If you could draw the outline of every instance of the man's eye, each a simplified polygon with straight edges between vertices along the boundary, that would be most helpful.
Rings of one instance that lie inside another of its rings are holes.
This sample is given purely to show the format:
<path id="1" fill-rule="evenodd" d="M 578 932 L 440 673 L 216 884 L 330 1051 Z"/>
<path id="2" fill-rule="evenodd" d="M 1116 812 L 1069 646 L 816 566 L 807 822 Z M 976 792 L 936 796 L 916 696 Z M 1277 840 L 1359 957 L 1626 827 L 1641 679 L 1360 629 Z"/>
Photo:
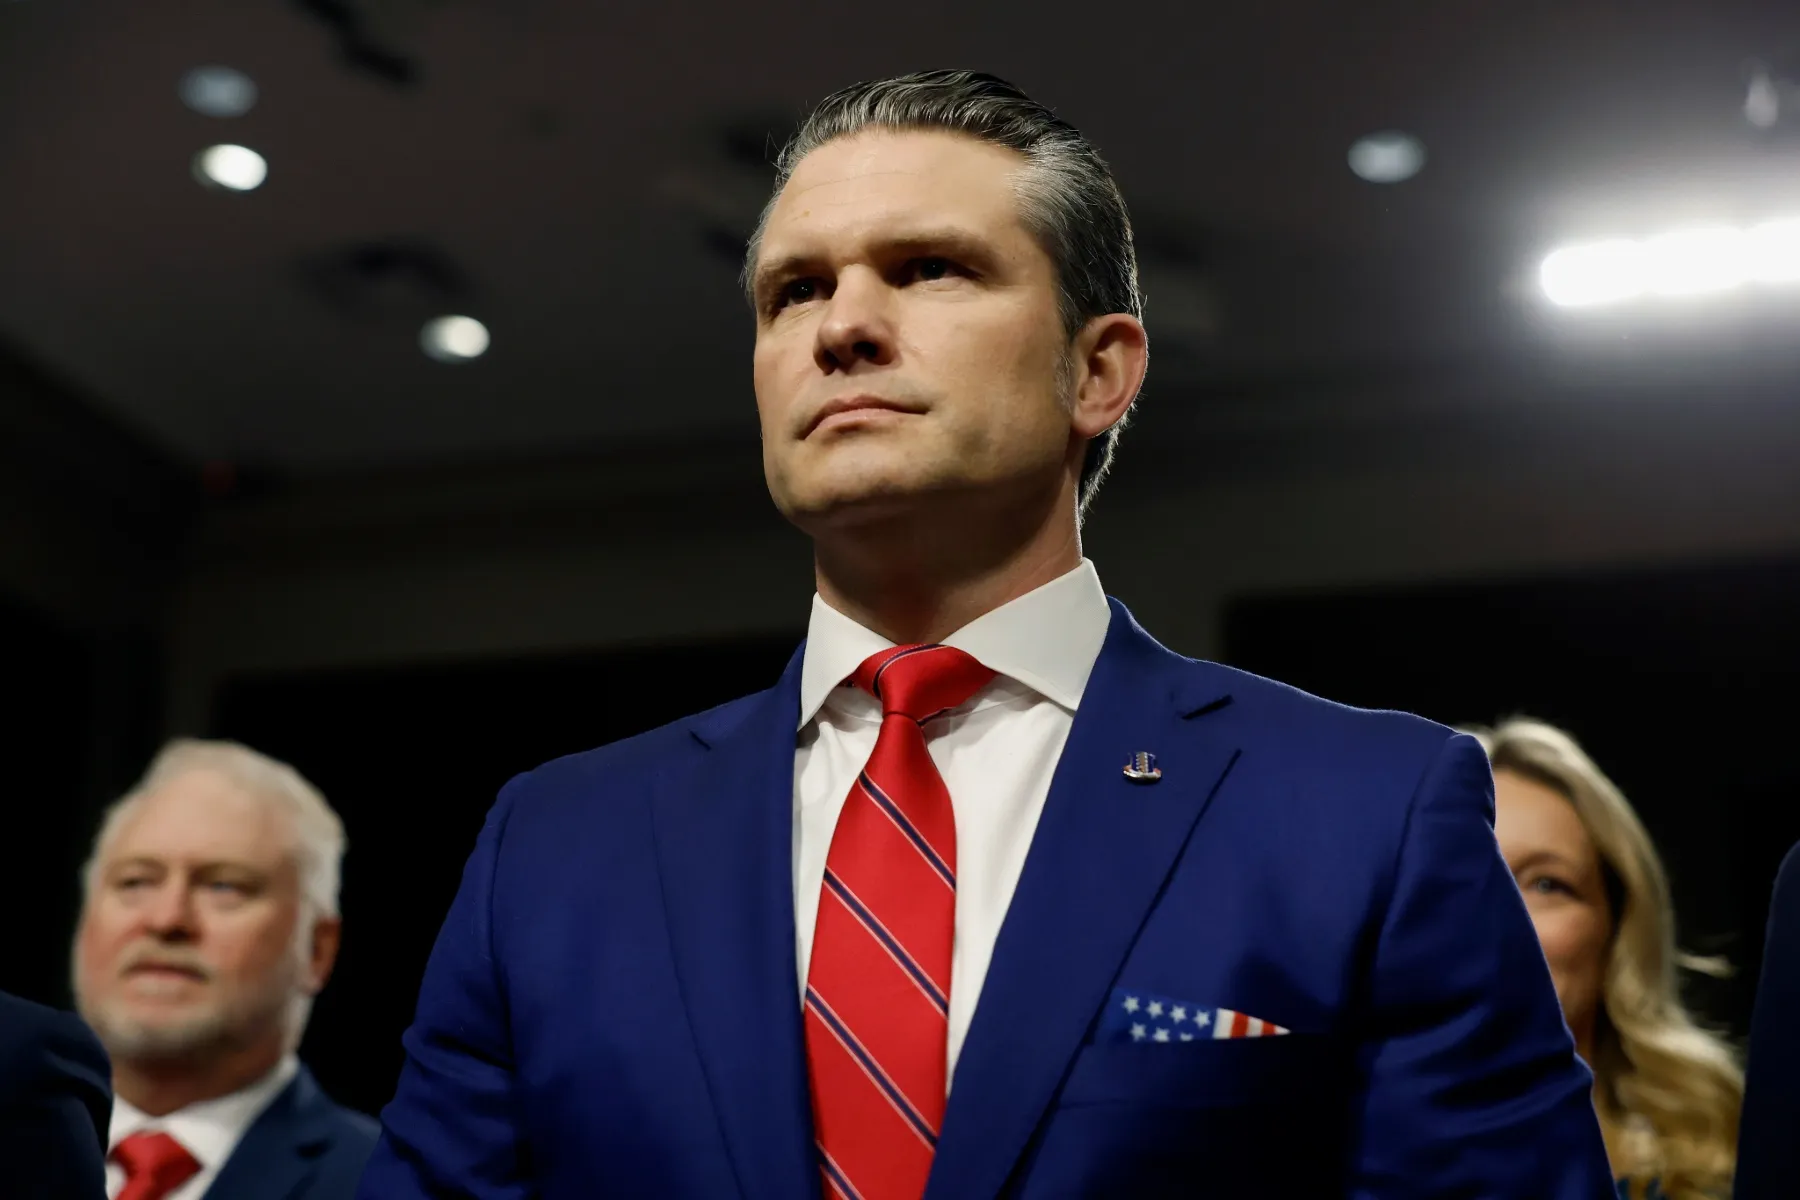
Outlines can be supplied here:
<path id="1" fill-rule="evenodd" d="M 938 257 L 929 257 L 916 260 L 913 265 L 913 273 L 919 280 L 933 281 L 945 278 L 953 272 L 952 264 L 946 259 Z"/>
<path id="2" fill-rule="evenodd" d="M 805 303 L 817 297 L 819 291 L 817 281 L 812 279 L 797 279 L 789 282 L 782 286 L 777 294 L 773 308 L 779 309 L 789 305 Z"/>

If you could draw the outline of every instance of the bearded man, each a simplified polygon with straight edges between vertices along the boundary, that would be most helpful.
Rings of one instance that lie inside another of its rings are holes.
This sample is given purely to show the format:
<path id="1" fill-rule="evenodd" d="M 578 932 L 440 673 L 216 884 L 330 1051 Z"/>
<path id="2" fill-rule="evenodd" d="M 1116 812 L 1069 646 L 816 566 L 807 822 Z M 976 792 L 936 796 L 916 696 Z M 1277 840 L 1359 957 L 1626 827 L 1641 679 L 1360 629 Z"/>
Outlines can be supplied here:
<path id="1" fill-rule="evenodd" d="M 331 973 L 342 933 L 337 894 L 345 839 L 342 824 L 320 794 L 292 768 L 234 743 L 179 740 L 163 749 L 140 784 L 107 812 L 84 876 L 84 904 L 74 949 L 73 983 L 79 1009 L 111 1056 L 115 1097 L 109 1136 L 108 1195 L 112 1200 L 333 1200 L 350 1196 L 377 1135 L 372 1121 L 330 1102 L 295 1055 L 313 1001 Z"/>

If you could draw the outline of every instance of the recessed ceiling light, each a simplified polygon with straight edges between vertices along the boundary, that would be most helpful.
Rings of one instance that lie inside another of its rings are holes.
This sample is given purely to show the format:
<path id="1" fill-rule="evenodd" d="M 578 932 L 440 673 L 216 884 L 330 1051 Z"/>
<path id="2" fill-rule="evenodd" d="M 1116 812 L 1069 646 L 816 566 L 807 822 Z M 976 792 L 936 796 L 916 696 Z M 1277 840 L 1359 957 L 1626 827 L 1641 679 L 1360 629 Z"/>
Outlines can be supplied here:
<path id="1" fill-rule="evenodd" d="M 1418 174 L 1425 164 L 1426 156 L 1423 144 L 1416 137 L 1396 131 L 1384 131 L 1360 139 L 1351 146 L 1348 155 L 1349 168 L 1360 178 L 1373 183 L 1389 184 L 1402 182 Z"/>
<path id="2" fill-rule="evenodd" d="M 267 162 L 259 153 L 241 145 L 221 144 L 209 147 L 195 156 L 194 167 L 196 176 L 204 183 L 233 191 L 249 191 L 258 187 L 265 181 L 268 171 Z"/>
<path id="3" fill-rule="evenodd" d="M 1751 78 L 1743 110 L 1746 119 L 1753 127 L 1763 130 L 1772 129 L 1780 120 L 1782 109 L 1781 92 L 1776 80 L 1765 70 L 1759 68 Z"/>
<path id="4" fill-rule="evenodd" d="M 257 101 L 258 91 L 254 81 L 244 73 L 229 67 L 213 65 L 194 68 L 183 76 L 179 89 L 183 102 L 194 111 L 211 117 L 230 118 L 241 116 L 248 112 Z"/>
<path id="5" fill-rule="evenodd" d="M 471 317 L 459 315 L 446 315 L 434 319 L 426 324 L 421 333 L 421 347 L 428 356 L 440 362 L 461 362 L 480 357 L 490 346 L 490 333 L 481 322 Z"/>

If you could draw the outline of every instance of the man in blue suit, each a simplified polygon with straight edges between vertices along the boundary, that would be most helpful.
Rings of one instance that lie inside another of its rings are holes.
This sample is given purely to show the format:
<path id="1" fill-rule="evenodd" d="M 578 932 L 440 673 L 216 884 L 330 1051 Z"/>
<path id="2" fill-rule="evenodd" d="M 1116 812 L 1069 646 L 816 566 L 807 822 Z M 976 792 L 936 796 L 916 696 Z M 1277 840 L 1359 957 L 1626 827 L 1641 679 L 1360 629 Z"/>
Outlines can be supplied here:
<path id="1" fill-rule="evenodd" d="M 94 1036 L 78 1018 L 0 992 L 0 1177 L 5 1180 L 3 1194 L 13 1200 L 99 1200 L 104 1194 L 104 1154 L 111 1101 L 107 1058 Z"/>
<path id="2" fill-rule="evenodd" d="M 424 978 L 402 1080 L 359 1194 L 368 1199 L 644 1196 L 884 1200 L 1225 1195 L 1600 1200 L 1614 1193 L 1589 1095 L 1532 929 L 1491 834 L 1491 777 L 1475 742 L 1417 718 L 1351 710 L 1162 648 L 1104 593 L 1080 546 L 1080 514 L 1105 471 L 1148 362 L 1128 216 L 1107 167 L 1077 131 L 1000 79 L 936 72 L 852 87 L 822 102 L 787 149 L 747 263 L 765 469 L 774 502 L 815 542 L 817 591 L 807 641 L 772 689 L 625 742 L 548 764 L 504 788 L 475 849 Z"/>
<path id="3" fill-rule="evenodd" d="M 111 1055 L 115 1096 L 108 1133 L 107 1193 L 115 1200 L 349 1200 L 377 1135 L 373 1121 L 333 1104 L 295 1055 L 314 997 L 331 974 L 339 939 L 338 884 L 345 832 L 319 793 L 290 767 L 234 743 L 179 740 L 164 748 L 137 787 L 107 812 L 84 876 L 84 903 L 74 949 L 74 983 L 79 1007 Z"/>

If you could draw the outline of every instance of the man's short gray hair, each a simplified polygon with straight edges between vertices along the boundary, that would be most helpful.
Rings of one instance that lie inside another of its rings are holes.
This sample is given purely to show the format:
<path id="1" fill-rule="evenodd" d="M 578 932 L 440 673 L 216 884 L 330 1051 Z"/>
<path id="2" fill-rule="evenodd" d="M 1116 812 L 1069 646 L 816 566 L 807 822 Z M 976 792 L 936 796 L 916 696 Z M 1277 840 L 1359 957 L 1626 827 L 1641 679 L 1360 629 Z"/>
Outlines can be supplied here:
<path id="1" fill-rule="evenodd" d="M 1143 310 L 1132 229 L 1124 200 L 1107 164 L 1077 129 L 1009 82 L 983 72 L 939 70 L 856 84 L 826 97 L 811 112 L 776 158 L 776 184 L 749 244 L 743 280 L 747 294 L 770 211 L 801 159 L 826 143 L 870 129 L 956 132 L 1019 152 L 1028 164 L 1018 177 L 1021 219 L 1051 257 L 1059 283 L 1059 311 L 1066 335 L 1072 339 L 1093 317 L 1122 312 L 1142 320 Z M 1118 435 L 1131 410 L 1110 429 L 1089 443 L 1080 481 L 1080 501 L 1084 510 L 1110 467 Z"/>
<path id="2" fill-rule="evenodd" d="M 173 778 L 195 771 L 210 771 L 221 775 L 246 792 L 281 807 L 294 821 L 296 862 L 303 900 L 315 916 L 338 916 L 341 866 L 347 843 L 343 824 L 318 790 L 289 765 L 235 742 L 184 738 L 171 741 L 160 751 L 136 786 L 107 810 L 82 877 L 89 895 L 96 886 L 103 852 L 139 803 L 152 792 Z"/>

